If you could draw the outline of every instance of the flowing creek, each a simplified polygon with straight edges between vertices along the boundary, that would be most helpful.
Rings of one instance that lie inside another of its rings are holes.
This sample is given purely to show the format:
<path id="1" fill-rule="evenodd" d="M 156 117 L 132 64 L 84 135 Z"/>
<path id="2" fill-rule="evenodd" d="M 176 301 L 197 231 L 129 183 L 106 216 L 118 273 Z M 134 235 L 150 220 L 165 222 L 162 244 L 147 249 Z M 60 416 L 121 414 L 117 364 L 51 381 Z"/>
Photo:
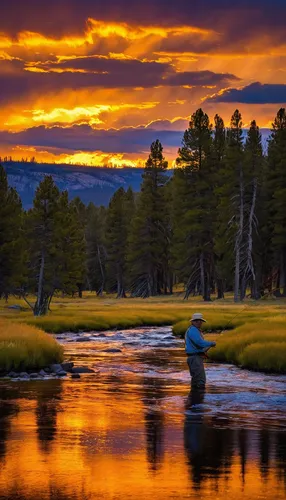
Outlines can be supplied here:
<path id="1" fill-rule="evenodd" d="M 81 500 L 98 499 L 119 500 L 208 498 L 225 499 L 286 499 L 286 376 L 270 375 L 252 372 L 228 365 L 210 363 L 206 364 L 207 386 L 204 394 L 192 394 L 182 340 L 174 338 L 169 327 L 156 327 L 104 332 L 94 332 L 77 334 L 67 333 L 56 336 L 65 346 L 66 358 L 81 366 L 85 365 L 94 369 L 96 373 L 81 375 L 80 379 L 58 379 L 42 381 L 24 381 L 0 380 L 0 500 Z"/>

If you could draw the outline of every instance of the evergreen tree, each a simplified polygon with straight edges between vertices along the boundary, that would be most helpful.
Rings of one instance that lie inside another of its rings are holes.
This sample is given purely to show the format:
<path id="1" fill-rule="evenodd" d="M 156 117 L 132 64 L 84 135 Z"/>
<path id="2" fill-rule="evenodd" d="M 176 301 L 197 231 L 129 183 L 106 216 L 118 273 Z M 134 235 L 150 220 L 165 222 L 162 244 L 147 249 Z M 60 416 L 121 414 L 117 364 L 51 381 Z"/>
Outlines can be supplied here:
<path id="1" fill-rule="evenodd" d="M 214 207 L 213 218 L 215 249 L 215 279 L 217 287 L 217 298 L 219 299 L 224 298 L 224 292 L 226 284 L 226 276 L 223 261 L 224 249 L 220 243 L 219 238 L 217 238 L 218 224 L 217 209 L 219 201 L 218 196 L 218 188 L 221 184 L 221 177 L 225 159 L 226 139 L 226 132 L 223 119 L 216 113 L 214 120 L 214 134 L 212 148 L 212 153 L 214 166 L 213 187 Z"/>
<path id="2" fill-rule="evenodd" d="M 67 190 L 60 194 L 59 203 L 59 208 L 56 223 L 58 227 L 58 231 L 56 243 L 56 251 L 54 263 L 54 278 L 53 282 L 54 290 L 60 290 L 67 294 L 74 294 L 77 289 L 81 298 L 82 294 L 83 285 L 85 278 L 85 270 L 86 248 L 84 236 L 84 226 L 82 223 L 78 209 L 78 203 L 73 201 L 69 203 Z"/>
<path id="3" fill-rule="evenodd" d="M 285 174 L 286 170 L 286 113 L 285 108 L 281 108 L 278 112 L 272 125 L 272 134 L 269 142 L 268 155 L 269 181 L 270 197 L 271 197 L 269 207 L 271 218 L 271 231 L 273 248 L 275 259 L 277 263 L 277 288 L 282 289 L 283 295 L 286 295 L 286 234 L 285 230 L 286 224 L 286 178 Z"/>
<path id="4" fill-rule="evenodd" d="M 105 289 L 106 283 L 106 263 L 107 257 L 105 233 L 106 217 L 106 211 L 105 207 L 97 207 L 92 203 L 90 203 L 87 208 L 87 222 L 85 238 L 86 238 L 87 252 L 87 278 L 89 289 L 96 291 L 97 295 L 102 295 Z"/>
<path id="5" fill-rule="evenodd" d="M 222 257 L 222 265 L 227 276 L 233 276 L 233 268 L 235 269 L 234 286 L 234 298 L 237 302 L 241 296 L 239 296 L 241 281 L 241 268 L 243 256 L 244 235 L 245 221 L 245 186 L 243 156 L 243 142 L 242 121 L 240 112 L 236 110 L 231 118 L 230 128 L 227 131 L 225 161 L 223 161 L 220 178 L 220 182 L 217 188 L 217 194 L 219 199 L 218 212 L 218 221 L 216 239 L 216 249 Z"/>
<path id="6" fill-rule="evenodd" d="M 77 230 L 77 237 L 79 254 L 81 255 L 81 260 L 78 269 L 80 269 L 78 276 L 77 288 L 79 297 L 82 298 L 82 293 L 86 284 L 87 271 L 86 254 L 86 249 L 87 245 L 85 236 L 87 223 L 87 209 L 85 205 L 78 196 L 76 197 L 69 203 L 70 209 L 73 213 L 73 219 L 75 222 Z"/>
<path id="7" fill-rule="evenodd" d="M 66 294 L 72 294 L 77 290 L 78 284 L 83 282 L 85 270 L 85 252 L 84 229 L 80 223 L 77 211 L 74 204 L 69 202 L 67 191 L 60 193 L 53 180 L 52 176 L 45 176 L 36 191 L 32 209 L 28 212 L 27 221 L 27 232 L 30 243 L 30 274 L 30 288 L 36 292 L 37 298 L 33 307 L 34 315 L 39 316 L 47 313 L 52 299 L 56 291 L 61 291 Z"/>
<path id="8" fill-rule="evenodd" d="M 126 194 L 123 188 L 121 186 L 115 193 L 111 199 L 107 212 L 106 227 L 106 238 L 107 260 L 107 268 L 111 290 L 112 292 L 115 286 L 118 298 L 126 297 L 126 283 L 125 279 L 126 265 L 127 235 L 127 221 L 125 215 L 125 198 Z"/>
<path id="9" fill-rule="evenodd" d="M 174 202 L 182 207 L 175 208 L 174 241 L 173 254 L 179 268 L 185 263 L 186 268 L 190 270 L 186 287 L 186 297 L 198 287 L 205 301 L 209 301 L 214 278 L 213 219 L 213 186 L 212 182 L 214 175 L 212 157 L 212 126 L 209 121 L 208 115 L 204 113 L 202 109 L 198 109 L 192 116 L 189 124 L 189 128 L 185 131 L 177 162 L 183 168 L 183 172 L 177 173 L 174 177 Z M 185 193 L 179 191 L 182 187 Z M 181 241 L 185 242 L 182 246 Z"/>
<path id="10" fill-rule="evenodd" d="M 36 191 L 33 203 L 33 207 L 29 212 L 27 221 L 28 225 L 28 235 L 30 242 L 30 274 L 31 282 L 36 291 L 37 297 L 33 310 L 36 317 L 47 313 L 50 302 L 55 290 L 54 285 L 54 278 L 56 273 L 55 266 L 55 261 L 59 236 L 59 227 L 57 223 L 59 219 L 59 205 L 60 193 L 51 176 L 45 176 L 43 180 L 39 185 Z"/>
<path id="11" fill-rule="evenodd" d="M 247 285 L 250 284 L 252 291 L 252 295 L 255 299 L 259 296 L 262 284 L 261 259 L 261 252 L 258 247 L 262 244 L 258 239 L 259 224 L 258 211 L 260 194 L 264 163 L 261 136 L 260 132 L 255 120 L 253 120 L 247 135 L 244 152 L 245 174 L 245 208 L 246 212 L 245 217 L 245 241 L 244 260 L 242 260 L 241 299 L 245 297 Z"/>
<path id="12" fill-rule="evenodd" d="M 168 165 L 163 155 L 163 147 L 158 140 L 151 144 L 151 151 L 144 172 L 142 176 L 143 180 L 135 214 L 132 222 L 129 240 L 128 263 L 129 274 L 131 282 L 131 290 L 133 295 L 144 297 L 153 296 L 161 293 L 164 288 L 164 281 L 165 275 L 164 271 L 165 263 L 165 259 L 168 252 L 167 248 L 169 244 L 167 236 L 168 231 L 166 218 L 167 214 L 164 191 L 168 178 L 166 171 Z"/>
<path id="13" fill-rule="evenodd" d="M 23 234 L 23 214 L 21 201 L 15 189 L 8 186 L 7 176 L 4 169 L 0 164 L 0 299 L 3 295 L 7 299 L 10 293 L 20 292 L 19 291 L 23 284 L 25 279 L 25 242 Z"/>

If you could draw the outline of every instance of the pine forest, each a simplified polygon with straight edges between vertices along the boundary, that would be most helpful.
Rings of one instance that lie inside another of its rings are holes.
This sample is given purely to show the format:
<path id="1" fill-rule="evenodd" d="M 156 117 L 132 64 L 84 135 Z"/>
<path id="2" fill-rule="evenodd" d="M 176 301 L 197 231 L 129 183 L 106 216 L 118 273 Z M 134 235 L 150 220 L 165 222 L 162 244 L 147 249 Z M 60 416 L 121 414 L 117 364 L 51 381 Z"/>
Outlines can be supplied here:
<path id="1" fill-rule="evenodd" d="M 238 109 L 232 114 L 229 127 L 225 127 L 223 119 L 217 114 L 212 125 L 209 116 L 199 109 L 191 116 L 188 129 L 184 133 L 175 166 L 170 175 L 162 144 L 157 140 L 152 143 L 142 178 L 140 193 L 121 188 L 116 191 L 107 208 L 91 203 L 86 207 L 79 198 L 69 200 L 67 192 L 58 189 L 51 176 L 46 176 L 36 190 L 32 209 L 24 212 L 18 192 L 9 186 L 4 168 L 0 166 L 0 296 L 7 298 L 12 294 L 23 297 L 33 310 L 35 316 L 46 314 L 55 294 L 82 295 L 83 290 L 95 291 L 99 295 L 106 293 L 115 293 L 117 297 L 147 297 L 172 293 L 177 285 L 181 285 L 185 298 L 196 295 L 207 301 L 224 298 L 225 293 L 231 292 L 236 303 L 248 297 L 258 300 L 267 294 L 286 297 L 286 111 L 281 107 L 274 120 L 267 148 L 263 148 L 259 127 L 253 119 L 245 137 L 242 125 L 242 117 Z M 30 301 L 31 294 L 36 296 L 35 303 Z"/>

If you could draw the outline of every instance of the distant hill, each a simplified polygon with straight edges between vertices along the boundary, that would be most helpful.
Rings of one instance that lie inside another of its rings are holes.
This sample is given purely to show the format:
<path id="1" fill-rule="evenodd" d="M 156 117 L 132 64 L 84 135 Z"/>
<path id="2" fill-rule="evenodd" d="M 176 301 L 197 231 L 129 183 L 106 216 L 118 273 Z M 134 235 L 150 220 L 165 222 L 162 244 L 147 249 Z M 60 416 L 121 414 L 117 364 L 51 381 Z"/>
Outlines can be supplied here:
<path id="1" fill-rule="evenodd" d="M 35 190 L 45 175 L 52 175 L 53 179 L 60 190 L 67 190 L 71 199 L 78 195 L 85 204 L 92 202 L 96 205 L 108 205 L 110 199 L 116 190 L 122 186 L 126 190 L 130 185 L 134 191 L 139 191 L 142 178 L 143 168 L 124 168 L 120 169 L 99 167 L 89 167 L 66 165 L 45 164 L 12 162 L 4 162 L 3 165 L 7 173 L 9 185 L 15 188 L 21 197 L 24 209 L 28 209 L 32 206 Z"/>

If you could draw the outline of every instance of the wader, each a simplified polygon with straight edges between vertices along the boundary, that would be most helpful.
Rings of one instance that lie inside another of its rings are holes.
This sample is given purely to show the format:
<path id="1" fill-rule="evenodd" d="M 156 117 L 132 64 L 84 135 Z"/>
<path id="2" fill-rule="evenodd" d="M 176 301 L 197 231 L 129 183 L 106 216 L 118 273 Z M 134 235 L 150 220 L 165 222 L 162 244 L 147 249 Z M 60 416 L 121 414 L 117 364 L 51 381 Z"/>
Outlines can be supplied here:
<path id="1" fill-rule="evenodd" d="M 191 383 L 192 387 L 197 387 L 204 388 L 206 383 L 206 378 L 203 360 L 204 355 L 195 354 L 191 354 L 193 355 L 187 355 L 187 362 L 189 369 L 191 377 Z"/>

